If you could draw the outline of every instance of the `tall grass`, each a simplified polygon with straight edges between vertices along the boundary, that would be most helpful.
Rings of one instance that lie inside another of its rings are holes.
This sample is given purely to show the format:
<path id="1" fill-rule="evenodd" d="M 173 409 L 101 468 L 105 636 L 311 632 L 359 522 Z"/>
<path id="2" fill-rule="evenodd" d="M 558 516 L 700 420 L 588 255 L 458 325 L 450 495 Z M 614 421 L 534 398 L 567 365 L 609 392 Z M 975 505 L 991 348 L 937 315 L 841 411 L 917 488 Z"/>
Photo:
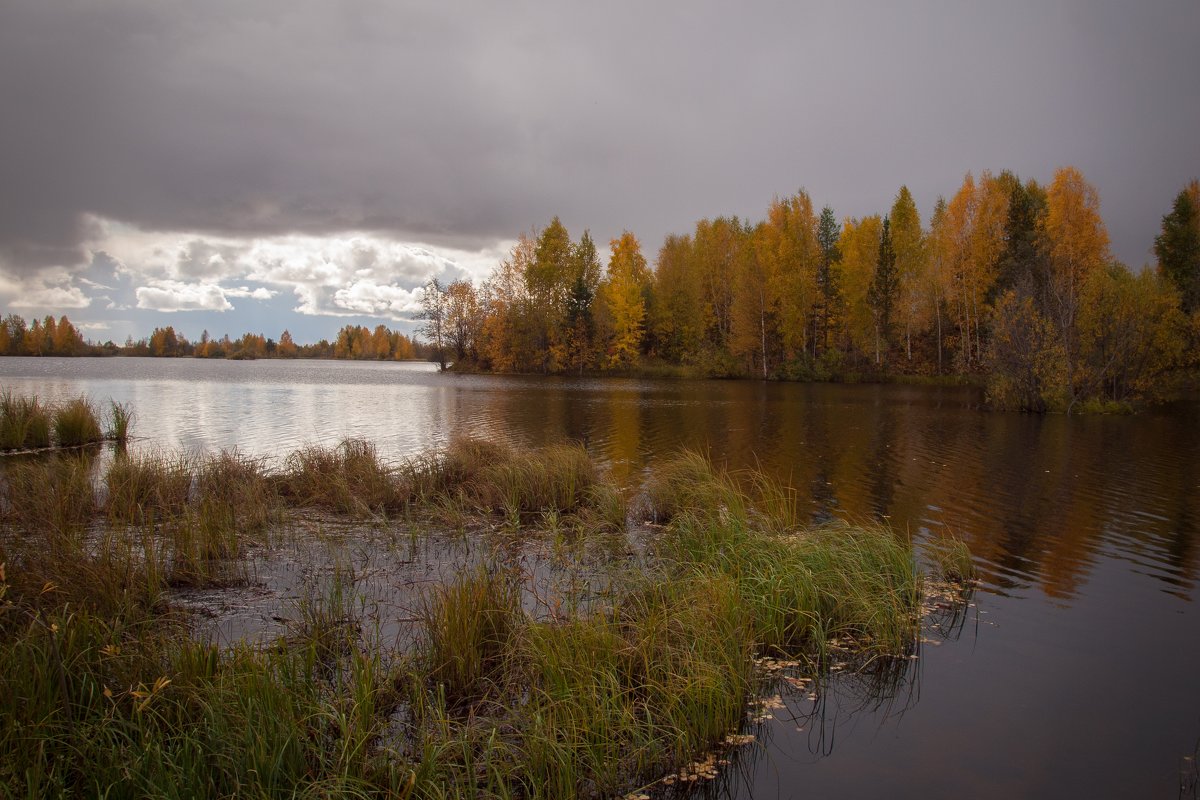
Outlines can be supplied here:
<path id="1" fill-rule="evenodd" d="M 3 519 L 26 532 L 64 533 L 82 527 L 92 519 L 96 507 L 91 474 L 93 469 L 92 459 L 87 454 L 65 453 L 7 464 L 2 485 Z"/>
<path id="2" fill-rule="evenodd" d="M 137 454 L 118 454 L 111 463 L 104 478 L 107 495 L 104 506 L 109 519 L 114 522 L 141 523 L 153 520 L 162 520 L 177 516 L 183 512 L 189 499 L 192 482 L 192 467 L 190 458 L 182 455 L 171 456 L 156 451 Z"/>
<path id="3" fill-rule="evenodd" d="M 938 577 L 952 583 L 969 583 L 976 579 L 977 572 L 970 550 L 962 540 L 954 536 L 947 535 L 932 540 L 926 543 L 925 550 L 936 568 Z"/>
<path id="4" fill-rule="evenodd" d="M 215 530 L 228 530 L 240 533 L 260 533 L 282 518 L 282 501 L 279 495 L 277 482 L 269 472 L 266 463 L 260 459 L 249 458 L 234 451 L 222 451 L 205 459 L 200 463 L 195 480 L 195 501 L 200 522 L 207 528 Z"/>
<path id="5" fill-rule="evenodd" d="M 334 448 L 311 445 L 288 455 L 282 485 L 284 495 L 290 500 L 301 505 L 322 507 L 357 516 L 370 516 L 397 510 L 402 507 L 405 499 L 395 475 L 379 458 L 374 444 L 361 439 L 346 439 Z"/>
<path id="6" fill-rule="evenodd" d="M 43 406 L 36 397 L 20 397 L 7 390 L 0 394 L 0 449 L 5 450 L 46 448 L 50 446 L 51 438 L 50 410 Z"/>
<path id="7" fill-rule="evenodd" d="M 77 447 L 103 441 L 105 437 L 102 431 L 95 411 L 90 402 L 84 398 L 76 398 L 55 409 L 53 413 L 53 423 L 55 439 L 60 447 Z"/>
<path id="8" fill-rule="evenodd" d="M 108 437 L 122 446 L 128 442 L 129 430 L 133 422 L 133 411 L 129 405 L 110 401 L 110 425 Z"/>

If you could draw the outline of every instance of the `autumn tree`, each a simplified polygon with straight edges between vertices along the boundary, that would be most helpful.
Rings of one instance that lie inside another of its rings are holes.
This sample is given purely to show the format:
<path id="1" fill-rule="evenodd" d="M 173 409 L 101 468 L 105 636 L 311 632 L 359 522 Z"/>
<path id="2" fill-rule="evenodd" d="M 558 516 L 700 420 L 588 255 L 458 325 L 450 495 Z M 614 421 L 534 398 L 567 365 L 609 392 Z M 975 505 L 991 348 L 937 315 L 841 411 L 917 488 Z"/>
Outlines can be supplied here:
<path id="1" fill-rule="evenodd" d="M 1097 397 L 1107 402 L 1128 403 L 1165 397 L 1170 386 L 1164 375 L 1178 363 L 1184 344 L 1184 320 L 1175 288 L 1166 277 L 1147 270 L 1135 276 L 1121 264 L 1111 264 L 1094 270 L 1087 276 L 1081 289 L 1084 298 L 1079 315 L 1079 364 L 1077 370 L 1080 393 L 1087 398 Z"/>
<path id="2" fill-rule="evenodd" d="M 610 241 L 611 255 L 606 276 L 600 289 L 610 330 L 606 364 L 611 367 L 631 366 L 638 359 L 644 329 L 645 309 L 643 290 L 649 279 L 647 263 L 640 249 L 640 244 L 632 233 L 625 231 L 620 237 Z"/>
<path id="3" fill-rule="evenodd" d="M 1108 235 L 1099 211 L 1099 195 L 1074 166 L 1058 169 L 1047 191 L 1047 205 L 1041 228 L 1049 265 L 1047 315 L 1057 327 L 1064 351 L 1067 384 L 1072 403 L 1076 398 L 1076 369 L 1078 358 L 1078 319 L 1082 306 L 1084 284 L 1092 273 L 1104 267 L 1109 262 Z"/>
<path id="4" fill-rule="evenodd" d="M 281 335 L 277 348 L 277 355 L 282 358 L 295 358 L 297 355 L 297 347 L 292 336 L 286 328 Z"/>
<path id="5" fill-rule="evenodd" d="M 542 371 L 550 371 L 555 367 L 563 347 L 566 301 L 574 280 L 574 262 L 569 232 L 556 215 L 550 223 L 538 236 L 533 261 L 528 264 L 525 277 L 531 305 L 530 310 L 536 336 L 536 345 Z"/>
<path id="6" fill-rule="evenodd" d="M 533 357 L 534 337 L 529 310 L 531 304 L 526 279 L 535 258 L 536 245 L 532 235 L 522 234 L 511 249 L 507 258 L 503 259 L 483 285 L 481 294 L 484 320 L 480 335 L 479 352 L 487 366 L 496 372 L 509 372 L 524 369 Z"/>
<path id="7" fill-rule="evenodd" d="M 844 339 L 843 348 L 857 356 L 873 351 L 875 343 L 875 319 L 868 296 L 878 263 L 880 242 L 882 231 L 882 219 L 875 214 L 859 220 L 848 219 L 844 222 L 839 247 L 841 258 L 839 265 L 845 303 L 843 331 Z"/>
<path id="8" fill-rule="evenodd" d="M 776 337 L 777 293 L 781 291 L 781 282 L 777 274 L 781 235 L 778 230 L 772 231 L 770 223 L 762 223 L 752 231 L 745 231 L 746 244 L 738 250 L 736 268 L 731 277 L 734 286 L 729 344 L 731 354 L 744 360 L 747 373 L 761 372 L 763 380 L 769 376 L 768 356 L 771 345 Z M 802 332 L 796 332 L 796 339 L 802 342 Z"/>
<path id="9" fill-rule="evenodd" d="M 820 296 L 818 277 L 822 256 L 818 233 L 818 220 L 807 192 L 801 190 L 796 195 L 782 200 L 777 199 L 769 206 L 765 223 L 754 230 L 755 252 L 760 263 L 758 268 L 767 282 L 763 308 L 776 313 L 782 344 L 792 359 L 810 353 L 815 357 L 817 318 Z"/>
<path id="10" fill-rule="evenodd" d="M 440 283 L 436 277 L 429 280 L 421 292 L 421 309 L 417 318 L 423 321 L 418 331 L 432 344 L 440 370 L 446 370 L 446 344 L 448 337 L 448 299 L 446 289 Z"/>
<path id="11" fill-rule="evenodd" d="M 998 296 L 990 312 L 992 333 L 987 352 L 986 396 L 990 405 L 995 408 L 1040 412 L 1064 406 L 1067 393 L 1065 373 L 1065 352 L 1054 326 L 1043 316 L 1032 294 L 1009 289 Z"/>
<path id="12" fill-rule="evenodd" d="M 928 263 L 925 239 L 917 206 L 907 186 L 901 186 L 893 204 L 889 217 L 892 247 L 894 251 L 897 286 L 895 300 L 896 319 L 903 328 L 906 357 L 908 361 L 912 361 L 912 337 L 928 323 L 930 306 L 926 300 Z"/>
<path id="13" fill-rule="evenodd" d="M 1161 232 L 1155 239 L 1154 248 L 1157 258 L 1159 271 L 1172 282 L 1180 294 L 1182 311 L 1188 315 L 1200 310 L 1200 181 L 1194 180 L 1177 195 L 1171 211 L 1162 218 Z"/>
<path id="14" fill-rule="evenodd" d="M 705 331 L 704 299 L 691 236 L 671 234 L 667 236 L 658 254 L 652 279 L 654 300 L 650 313 L 653 335 L 660 357 L 680 364 L 698 357 Z"/>
<path id="15" fill-rule="evenodd" d="M 944 373 L 944 322 L 947 316 L 947 290 L 952 285 L 951 269 L 956 245 L 948 221 L 948 205 L 943 196 L 938 196 L 931 219 L 927 245 L 928 270 L 925 293 L 929 309 L 933 319 L 933 333 L 936 345 L 936 365 L 938 374 Z"/>
<path id="16" fill-rule="evenodd" d="M 469 280 L 461 279 L 451 283 L 445 290 L 446 335 L 449 343 L 454 349 L 458 362 L 469 358 L 473 360 L 476 355 L 476 342 L 479 331 L 482 326 L 482 311 L 475 288 Z"/>

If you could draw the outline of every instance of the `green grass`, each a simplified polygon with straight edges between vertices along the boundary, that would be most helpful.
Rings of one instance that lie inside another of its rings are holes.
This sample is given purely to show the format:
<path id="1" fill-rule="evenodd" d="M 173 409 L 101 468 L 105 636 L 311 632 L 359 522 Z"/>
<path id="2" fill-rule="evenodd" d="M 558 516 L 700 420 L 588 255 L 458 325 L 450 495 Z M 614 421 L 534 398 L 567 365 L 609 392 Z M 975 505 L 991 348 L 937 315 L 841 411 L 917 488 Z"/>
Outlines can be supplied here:
<path id="1" fill-rule="evenodd" d="M 886 528 L 837 525 L 807 528 L 796 492 L 755 472 L 726 474 L 694 452 L 662 464 L 647 485 L 647 505 L 663 525 L 639 533 L 651 538 L 636 570 L 620 559 L 604 592 L 538 599 L 538 614 L 522 601 L 532 578 L 498 562 L 464 567 L 430 588 L 418 610 L 413 649 L 401 649 L 366 630 L 352 574 L 339 569 L 281 613 L 295 621 L 277 641 L 219 648 L 193 641 L 169 603 L 171 586 L 219 587 L 246 580 L 247 546 L 313 508 L 357 518 L 403 513 L 409 526 L 435 516 L 452 516 L 470 531 L 511 522 L 527 537 L 622 532 L 627 518 L 624 494 L 604 480 L 582 447 L 561 444 L 528 452 L 466 439 L 391 469 L 369 444 L 352 440 L 331 449 L 308 447 L 287 459 L 281 472 L 232 452 L 197 459 L 157 454 L 117 454 L 103 475 L 104 503 L 93 503 L 93 461 L 69 452 L 5 465 L 0 560 L 0 796 L 527 797 L 617 796 L 650 784 L 710 752 L 741 727 L 759 685 L 753 660 L 766 654 L 796 658 L 818 670 L 832 641 L 854 642 L 863 664 L 908 664 L 918 633 L 922 584 L 909 543 Z"/>
<path id="2" fill-rule="evenodd" d="M 962 540 L 952 536 L 945 536 L 928 541 L 925 546 L 925 551 L 935 566 L 937 577 L 952 583 L 968 583 L 976 579 L 977 573 L 970 550 Z"/>
<path id="3" fill-rule="evenodd" d="M 110 401 L 110 418 L 111 422 L 108 434 L 108 438 L 123 446 L 128 442 L 129 432 L 133 422 L 133 412 L 129 405 Z"/>

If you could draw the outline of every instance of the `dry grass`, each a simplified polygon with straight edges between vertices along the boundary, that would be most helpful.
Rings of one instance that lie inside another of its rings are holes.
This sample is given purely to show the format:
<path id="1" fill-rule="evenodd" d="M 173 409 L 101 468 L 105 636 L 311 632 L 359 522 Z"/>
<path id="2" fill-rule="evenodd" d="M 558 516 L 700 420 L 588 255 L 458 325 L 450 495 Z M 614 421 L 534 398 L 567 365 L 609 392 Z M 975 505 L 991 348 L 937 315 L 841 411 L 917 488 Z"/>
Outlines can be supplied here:
<path id="1" fill-rule="evenodd" d="M 107 494 L 104 506 L 108 518 L 113 522 L 142 523 L 154 520 L 163 521 L 180 515 L 185 509 L 189 499 L 192 481 L 192 459 L 182 455 L 171 456 L 160 453 L 151 452 L 140 454 L 117 454 L 104 477 Z"/>
<path id="2" fill-rule="evenodd" d="M 383 514 L 402 508 L 406 499 L 395 473 L 380 461 L 374 444 L 360 439 L 348 439 L 333 448 L 310 445 L 288 455 L 282 480 L 282 493 L 287 500 L 302 506 L 324 507 L 343 513 L 361 517 Z"/>

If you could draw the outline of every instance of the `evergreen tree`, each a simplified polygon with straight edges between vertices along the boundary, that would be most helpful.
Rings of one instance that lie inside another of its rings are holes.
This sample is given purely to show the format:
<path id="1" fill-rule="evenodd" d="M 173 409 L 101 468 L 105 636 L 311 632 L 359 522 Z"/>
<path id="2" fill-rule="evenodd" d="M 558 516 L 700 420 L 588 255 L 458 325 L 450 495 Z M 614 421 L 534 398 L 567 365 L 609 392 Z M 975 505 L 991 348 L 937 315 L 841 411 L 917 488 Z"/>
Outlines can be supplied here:
<path id="1" fill-rule="evenodd" d="M 1159 271 L 1171 281 L 1180 293 L 1182 309 L 1187 315 L 1200 310 L 1200 181 L 1192 181 L 1176 198 L 1171 212 L 1162 218 L 1162 233 L 1155 238 L 1154 250 L 1158 260 Z"/>
<path id="2" fill-rule="evenodd" d="M 874 315 L 875 323 L 876 365 L 882 364 L 882 353 L 890 343 L 891 337 L 892 316 L 899 284 L 899 275 L 896 265 L 896 255 L 891 236 L 889 217 L 884 217 L 875 272 L 868 291 L 867 299 Z"/>
<path id="3" fill-rule="evenodd" d="M 819 348 L 822 352 L 829 348 L 830 333 L 837 315 L 840 298 L 840 284 L 835 263 L 840 259 L 839 242 L 840 228 L 830 207 L 826 205 L 822 210 L 818 223 L 817 236 L 820 255 L 816 279 L 819 296 L 817 313 L 818 327 L 816 335 Z"/>

